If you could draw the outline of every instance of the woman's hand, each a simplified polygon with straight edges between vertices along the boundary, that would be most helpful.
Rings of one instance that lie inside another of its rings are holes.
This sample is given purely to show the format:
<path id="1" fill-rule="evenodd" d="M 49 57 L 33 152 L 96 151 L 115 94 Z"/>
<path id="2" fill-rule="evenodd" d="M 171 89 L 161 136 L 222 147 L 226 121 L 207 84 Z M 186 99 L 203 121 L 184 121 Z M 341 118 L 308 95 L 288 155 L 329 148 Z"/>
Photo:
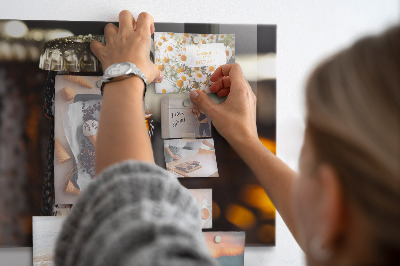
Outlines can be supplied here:
<path id="1" fill-rule="evenodd" d="M 219 133 L 233 146 L 246 143 L 251 139 L 258 139 L 256 120 L 256 97 L 247 81 L 245 79 L 239 64 L 230 64 L 221 66 L 215 71 L 211 77 L 211 81 L 215 82 L 210 88 L 210 92 L 217 93 L 220 97 L 228 95 L 226 101 L 221 104 L 216 104 L 204 93 L 196 90 L 190 93 L 192 101 L 206 113 Z"/>
<path id="2" fill-rule="evenodd" d="M 90 46 L 91 49 L 94 54 L 101 62 L 103 70 L 104 71 L 111 65 L 115 63 L 126 62 L 134 63 L 145 75 L 148 83 L 155 81 L 161 81 L 162 77 L 161 72 L 157 69 L 156 65 L 151 62 L 150 58 L 151 36 L 154 32 L 154 18 L 147 13 L 143 12 L 139 14 L 137 21 L 136 22 L 130 11 L 125 10 L 120 12 L 119 17 L 119 28 L 109 22 L 104 30 L 106 45 L 98 41 L 93 41 Z"/>

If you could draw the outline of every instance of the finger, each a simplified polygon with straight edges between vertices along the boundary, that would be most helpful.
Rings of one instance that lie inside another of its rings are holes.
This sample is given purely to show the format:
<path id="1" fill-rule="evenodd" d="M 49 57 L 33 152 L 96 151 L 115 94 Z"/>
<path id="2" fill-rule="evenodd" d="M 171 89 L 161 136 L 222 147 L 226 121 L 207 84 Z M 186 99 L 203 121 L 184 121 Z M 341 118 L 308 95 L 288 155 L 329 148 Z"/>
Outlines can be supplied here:
<path id="1" fill-rule="evenodd" d="M 118 33 L 118 29 L 114 24 L 110 23 L 109 23 L 105 26 L 104 33 L 106 44 L 114 42 L 114 39 L 115 37 Z"/>
<path id="2" fill-rule="evenodd" d="M 231 84 L 230 79 L 229 77 L 223 77 L 223 78 L 212 84 L 209 89 L 211 93 L 218 93 L 219 90 L 225 88 L 229 88 Z"/>
<path id="3" fill-rule="evenodd" d="M 230 89 L 228 88 L 224 88 L 220 90 L 219 90 L 217 94 L 219 97 L 224 97 L 228 95 L 229 95 L 230 91 Z"/>
<path id="4" fill-rule="evenodd" d="M 154 20 L 152 16 L 145 12 L 143 12 L 139 14 L 137 21 L 136 31 L 141 33 L 142 34 L 146 35 L 144 36 L 149 36 L 153 33 L 151 33 L 152 27 L 154 30 Z"/>
<path id="5" fill-rule="evenodd" d="M 164 77 L 163 73 L 161 72 L 155 64 L 153 64 L 152 67 L 152 74 L 150 80 L 148 80 L 148 84 L 149 83 L 153 82 L 160 83 L 163 81 Z"/>
<path id="6" fill-rule="evenodd" d="M 126 10 L 124 10 L 119 13 L 119 34 L 128 34 L 133 32 L 133 24 L 134 20 L 133 16 L 130 11 Z"/>
<path id="7" fill-rule="evenodd" d="M 223 65 L 217 68 L 210 78 L 210 80 L 214 82 L 219 80 L 220 79 L 225 76 L 232 76 L 231 81 L 243 79 L 243 74 L 240 65 L 236 63 L 232 64 L 229 64 Z"/>
<path id="8" fill-rule="evenodd" d="M 193 103 L 205 112 L 210 116 L 213 113 L 212 110 L 216 104 L 204 93 L 200 91 L 196 90 L 194 90 L 190 92 L 190 96 Z M 210 117 L 211 119 L 213 118 L 211 117 Z"/>
<path id="9" fill-rule="evenodd" d="M 101 61 L 103 56 L 102 53 L 105 46 L 106 45 L 96 40 L 93 40 L 90 44 L 90 48 L 93 54 Z"/>

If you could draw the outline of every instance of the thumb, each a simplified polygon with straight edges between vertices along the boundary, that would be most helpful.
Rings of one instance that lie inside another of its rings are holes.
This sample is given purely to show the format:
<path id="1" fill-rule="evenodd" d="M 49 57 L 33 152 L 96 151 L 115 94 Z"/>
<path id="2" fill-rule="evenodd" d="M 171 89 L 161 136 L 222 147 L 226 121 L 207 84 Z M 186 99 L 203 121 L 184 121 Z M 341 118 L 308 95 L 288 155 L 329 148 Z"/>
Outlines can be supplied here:
<path id="1" fill-rule="evenodd" d="M 101 61 L 103 59 L 102 56 L 102 52 L 105 46 L 104 44 L 96 40 L 93 40 L 90 44 L 90 48 L 93 54 Z"/>
<path id="2" fill-rule="evenodd" d="M 208 117 L 211 113 L 212 114 L 211 110 L 216 104 L 204 93 L 200 91 L 196 90 L 192 90 L 190 93 L 190 95 L 192 102 L 198 106 L 200 108 L 207 113 Z"/>

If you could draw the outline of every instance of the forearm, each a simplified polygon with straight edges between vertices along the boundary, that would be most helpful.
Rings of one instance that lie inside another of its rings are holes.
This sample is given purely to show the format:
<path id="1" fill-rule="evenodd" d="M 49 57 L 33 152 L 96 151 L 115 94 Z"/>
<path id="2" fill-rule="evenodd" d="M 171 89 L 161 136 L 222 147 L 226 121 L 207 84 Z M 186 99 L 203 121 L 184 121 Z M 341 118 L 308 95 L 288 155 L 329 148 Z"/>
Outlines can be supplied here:
<path id="1" fill-rule="evenodd" d="M 109 166 L 118 162 L 130 159 L 150 162 L 154 162 L 150 141 L 145 124 L 143 112 L 143 95 L 144 85 L 142 80 L 138 77 L 132 77 L 121 81 L 111 82 L 105 86 L 99 125 L 96 153 L 96 175 Z"/>
<path id="2" fill-rule="evenodd" d="M 256 176 L 258 180 L 267 193 L 273 203 L 288 227 L 296 239 L 296 234 L 293 219 L 292 206 L 292 198 L 291 200 L 293 182 L 296 177 L 296 173 L 292 170 L 282 161 L 266 148 L 262 144 L 257 138 L 253 137 L 254 138 L 241 138 L 241 140 L 231 143 L 232 146 L 250 168 Z"/>

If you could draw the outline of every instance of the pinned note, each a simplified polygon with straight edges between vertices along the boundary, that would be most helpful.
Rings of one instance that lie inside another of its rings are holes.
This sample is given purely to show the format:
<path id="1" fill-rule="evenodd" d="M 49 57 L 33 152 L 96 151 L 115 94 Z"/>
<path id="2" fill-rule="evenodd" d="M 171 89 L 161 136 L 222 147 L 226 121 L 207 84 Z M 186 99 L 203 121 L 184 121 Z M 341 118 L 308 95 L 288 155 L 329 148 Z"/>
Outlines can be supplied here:
<path id="1" fill-rule="evenodd" d="M 191 103 L 187 106 L 187 101 L 181 98 L 161 98 L 161 121 L 162 137 L 163 139 L 176 138 L 188 138 L 185 136 L 190 136 L 194 138 L 206 138 L 211 137 L 211 121 L 205 112 Z"/>
<path id="2" fill-rule="evenodd" d="M 209 78 L 219 66 L 229 63 L 235 63 L 235 34 L 201 34 L 183 33 L 161 32 L 154 32 L 154 51 L 155 63 L 164 76 L 164 80 L 160 83 L 155 84 L 156 93 L 187 93 L 195 89 L 209 93 L 209 88 L 212 83 Z"/>

